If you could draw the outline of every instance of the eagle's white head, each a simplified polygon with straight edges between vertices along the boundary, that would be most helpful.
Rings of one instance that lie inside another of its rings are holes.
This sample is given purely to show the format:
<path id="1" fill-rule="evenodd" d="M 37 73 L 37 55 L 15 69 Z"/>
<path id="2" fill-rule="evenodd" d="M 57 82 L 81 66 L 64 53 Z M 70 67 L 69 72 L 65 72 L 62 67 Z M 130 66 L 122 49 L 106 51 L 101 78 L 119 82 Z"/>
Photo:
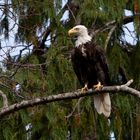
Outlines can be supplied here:
<path id="1" fill-rule="evenodd" d="M 91 37 L 88 33 L 88 32 L 87 28 L 83 25 L 78 25 L 74 27 L 68 31 L 68 34 L 71 36 L 76 36 L 77 38 L 75 44 L 76 47 L 78 47 L 78 46 L 86 43 L 90 41 L 91 41 Z"/>

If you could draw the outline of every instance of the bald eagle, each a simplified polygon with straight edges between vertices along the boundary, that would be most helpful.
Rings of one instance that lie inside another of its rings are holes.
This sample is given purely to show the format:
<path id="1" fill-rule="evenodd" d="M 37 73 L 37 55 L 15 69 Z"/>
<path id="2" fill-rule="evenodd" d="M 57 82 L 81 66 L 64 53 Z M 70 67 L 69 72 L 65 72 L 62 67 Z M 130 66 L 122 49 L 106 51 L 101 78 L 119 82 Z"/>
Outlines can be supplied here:
<path id="1" fill-rule="evenodd" d="M 104 85 L 109 85 L 110 83 L 109 73 L 108 69 L 107 62 L 104 52 L 104 51 L 101 47 L 97 46 L 93 41 L 92 43 L 92 38 L 88 33 L 88 32 L 87 28 L 83 25 L 77 25 L 68 31 L 68 33 L 71 37 L 72 36 L 76 37 L 75 46 L 73 50 L 72 49 L 71 57 L 73 68 L 78 79 L 82 86 L 83 86 L 82 91 L 83 92 L 84 92 L 91 88 L 96 89 L 94 88 L 99 89 Z M 99 114 L 103 114 L 107 117 L 109 117 L 111 112 L 111 103 L 109 93 L 101 93 L 99 94 L 95 94 L 93 97 L 94 101 L 94 105 L 96 109 Z"/>

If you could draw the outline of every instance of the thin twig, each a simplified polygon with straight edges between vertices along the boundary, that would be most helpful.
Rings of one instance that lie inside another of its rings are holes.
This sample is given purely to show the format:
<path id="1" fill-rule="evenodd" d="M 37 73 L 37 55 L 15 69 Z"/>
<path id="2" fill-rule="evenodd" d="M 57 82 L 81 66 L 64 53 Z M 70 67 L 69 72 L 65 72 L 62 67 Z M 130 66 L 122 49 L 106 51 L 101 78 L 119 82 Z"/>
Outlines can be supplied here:
<path id="1" fill-rule="evenodd" d="M 82 98 L 84 97 L 80 98 L 73 109 L 71 113 L 66 116 L 65 115 L 66 119 L 69 119 L 72 115 L 73 117 L 73 115 L 76 110 L 77 109 L 78 109 L 78 113 L 79 115 L 80 111 L 79 107 L 81 102 L 84 98 Z"/>
<path id="2" fill-rule="evenodd" d="M 112 35 L 115 30 L 117 26 L 116 25 L 114 26 L 113 27 L 110 31 L 105 42 L 105 47 L 104 48 L 106 52 L 107 48 L 107 47 Z"/>

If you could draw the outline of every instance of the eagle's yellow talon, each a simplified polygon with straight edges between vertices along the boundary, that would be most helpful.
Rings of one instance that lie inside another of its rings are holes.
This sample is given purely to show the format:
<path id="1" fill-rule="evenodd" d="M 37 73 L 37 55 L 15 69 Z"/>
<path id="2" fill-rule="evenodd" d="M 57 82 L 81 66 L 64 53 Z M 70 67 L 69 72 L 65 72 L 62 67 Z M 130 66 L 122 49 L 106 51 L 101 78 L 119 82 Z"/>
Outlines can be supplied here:
<path id="1" fill-rule="evenodd" d="M 84 92 L 88 91 L 88 87 L 86 83 L 85 85 L 81 90 L 82 93 L 86 93 Z"/>
<path id="2" fill-rule="evenodd" d="M 94 89 L 99 90 L 104 86 L 100 84 L 102 83 L 100 82 L 98 82 L 98 84 L 93 86 Z"/>

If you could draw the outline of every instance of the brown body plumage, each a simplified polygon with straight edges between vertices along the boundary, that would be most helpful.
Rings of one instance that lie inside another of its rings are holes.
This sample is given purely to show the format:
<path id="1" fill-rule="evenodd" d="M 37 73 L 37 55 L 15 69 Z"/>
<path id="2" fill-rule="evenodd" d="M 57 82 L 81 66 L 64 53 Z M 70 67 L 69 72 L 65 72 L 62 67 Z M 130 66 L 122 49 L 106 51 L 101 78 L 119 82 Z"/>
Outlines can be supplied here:
<path id="1" fill-rule="evenodd" d="M 82 25 L 77 25 L 79 26 L 76 26 L 72 29 L 69 32 L 70 35 L 73 34 L 77 36 L 76 45 L 76 46 L 72 51 L 71 57 L 72 61 L 73 68 L 76 74 L 78 79 L 82 86 L 86 86 L 85 85 L 89 88 L 93 88 L 93 86 L 98 84 L 98 82 L 101 82 L 102 85 L 108 85 L 110 84 L 109 73 L 106 58 L 103 49 L 95 44 L 91 41 L 91 37 L 88 34 L 87 29 L 86 27 Z M 111 110 L 111 106 L 110 97 L 108 93 L 100 93 L 102 94 L 98 94 L 94 95 L 94 104 L 97 111 L 99 114 L 103 113 L 107 118 L 110 114 Z"/>
<path id="2" fill-rule="evenodd" d="M 88 88 L 93 88 L 93 84 L 94 85 L 98 84 L 99 80 L 103 85 L 109 85 L 110 82 L 109 77 L 109 72 L 108 70 L 106 58 L 105 58 L 103 49 L 97 46 L 91 42 L 89 42 L 83 45 L 79 45 L 81 46 L 74 48 L 71 55 L 72 63 L 73 67 L 78 79 L 82 86 L 84 86 L 86 82 L 88 86 Z M 84 52 L 82 52 L 82 48 L 84 48 Z"/>

